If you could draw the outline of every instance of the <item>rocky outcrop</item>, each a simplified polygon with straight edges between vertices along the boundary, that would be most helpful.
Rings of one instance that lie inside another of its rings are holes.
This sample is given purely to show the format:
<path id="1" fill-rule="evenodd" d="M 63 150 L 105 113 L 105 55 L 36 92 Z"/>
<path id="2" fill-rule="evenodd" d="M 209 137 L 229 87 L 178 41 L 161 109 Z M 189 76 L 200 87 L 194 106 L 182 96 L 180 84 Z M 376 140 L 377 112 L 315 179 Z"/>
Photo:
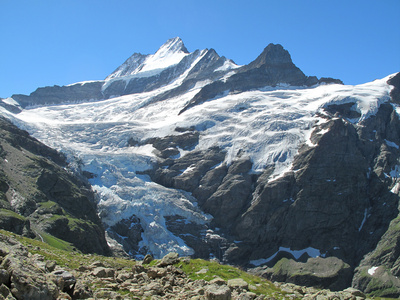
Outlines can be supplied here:
<path id="1" fill-rule="evenodd" d="M 252 240 L 256 249 L 252 248 L 252 255 L 268 257 L 278 250 L 278 246 L 284 246 L 296 251 L 310 247 L 343 259 L 352 266 L 356 265 L 364 255 L 373 249 L 392 219 L 397 215 L 397 196 L 385 189 L 387 184 L 385 175 L 390 173 L 389 166 L 384 172 L 376 162 L 381 158 L 388 165 L 388 158 L 392 156 L 398 157 L 397 148 L 389 149 L 384 141 L 389 138 L 384 133 L 376 130 L 380 123 L 370 124 L 362 129 L 371 133 L 375 131 L 383 135 L 379 137 L 381 143 L 373 150 L 368 148 L 373 144 L 363 139 L 364 132 L 357 132 L 353 125 L 342 119 L 332 119 L 315 128 L 310 141 L 319 146 L 313 147 L 303 146 L 293 164 L 293 170 L 281 178 L 265 184 L 263 175 L 259 179 L 252 203 L 237 224 L 236 230 L 240 240 L 248 241 Z M 389 113 L 390 107 L 383 106 L 377 116 Z M 266 251 L 276 244 L 274 251 Z M 323 136 L 319 134 L 322 130 L 327 131 Z M 393 126 L 399 122 L 396 116 Z M 266 249 L 263 245 L 268 245 Z"/>
<path id="2" fill-rule="evenodd" d="M 123 250 L 131 256 L 135 256 L 139 254 L 139 243 L 142 239 L 141 235 L 143 231 L 143 228 L 140 223 L 140 219 L 134 215 L 127 219 L 124 219 L 112 226 L 107 230 L 108 235 L 122 246 Z"/>
<path id="3" fill-rule="evenodd" d="M 400 222 L 400 217 L 396 217 L 390 224 L 388 229 L 380 240 L 376 248 L 365 256 L 358 267 L 356 269 L 352 284 L 355 288 L 359 289 L 377 296 L 386 297 L 400 297 L 400 281 L 397 276 L 400 276 L 400 242 L 400 234 L 399 230 Z"/>
<path id="4" fill-rule="evenodd" d="M 400 104 L 400 73 L 397 73 L 396 75 L 391 78 L 387 83 L 393 86 L 393 88 L 390 93 L 390 95 L 392 102 L 399 104 Z"/>
<path id="5" fill-rule="evenodd" d="M 67 165 L 64 156 L 55 150 L 44 145 L 4 119 L 0 119 L 0 130 L 1 134 L 0 141 L 2 158 L 0 162 L 1 169 L 0 174 L 1 199 L 0 222 L 1 228 L 31 237 L 35 234 L 47 233 L 71 243 L 77 248 L 84 252 L 95 252 L 101 254 L 110 254 L 105 238 L 105 233 L 96 211 L 94 195 L 88 183 L 68 172 Z"/>
<path id="6" fill-rule="evenodd" d="M 285 258 L 276 263 L 273 268 L 264 268 L 253 270 L 252 272 L 273 281 L 286 282 L 293 283 L 297 285 L 308 286 L 312 286 L 318 288 L 327 288 L 335 291 L 342 290 L 348 287 L 352 277 L 352 271 L 349 265 L 344 263 L 343 261 L 335 257 L 324 258 L 318 257 L 316 258 L 310 258 L 304 263 Z"/>
<path id="7" fill-rule="evenodd" d="M 399 120 L 391 105 L 382 103 L 377 114 L 364 121 L 363 126 L 354 126 L 350 120 L 360 116 L 352 107 L 352 103 L 344 105 L 331 105 L 326 108 L 327 113 L 315 127 L 310 138 L 311 146 L 306 144 L 301 148 L 293 163 L 292 171 L 274 180 L 268 180 L 272 170 L 267 168 L 262 175 L 250 174 L 252 165 L 251 160 L 245 157 L 237 157 L 230 166 L 223 164 L 224 154 L 213 148 L 204 153 L 193 151 L 180 158 L 168 157 L 151 174 L 153 180 L 165 186 L 182 189 L 192 193 L 196 198 L 200 207 L 214 217 L 211 225 L 222 229 L 221 234 L 229 239 L 223 242 L 221 259 L 243 265 L 251 260 L 270 257 L 283 246 L 294 251 L 311 247 L 318 250 L 320 254 L 338 257 L 354 268 L 366 253 L 373 250 L 392 219 L 397 215 L 398 196 L 389 190 L 397 183 L 396 176 L 390 177 L 399 155 L 398 149 L 390 144 L 400 142 L 399 127 Z M 156 141 L 161 154 L 164 148 L 171 151 L 174 146 L 167 137 L 164 142 Z M 173 228 L 180 228 L 169 223 L 172 232 L 182 233 Z M 203 253 L 204 247 L 197 246 L 196 251 Z M 195 245 L 191 239 L 190 246 Z M 235 239 L 241 243 L 233 243 Z"/>
<path id="8" fill-rule="evenodd" d="M 235 73 L 223 81 L 219 80 L 211 83 L 203 87 L 180 112 L 180 114 L 184 112 L 188 109 L 209 100 L 217 98 L 225 92 L 229 92 L 236 93 L 269 86 L 276 86 L 280 84 L 285 84 L 295 86 L 311 86 L 320 83 L 343 83 L 338 79 L 322 78 L 320 82 L 315 76 L 307 76 L 297 67 L 293 63 L 290 55 L 288 51 L 278 44 L 269 44 L 259 56 L 252 62 L 236 70 Z"/>
<path id="9" fill-rule="evenodd" d="M 29 95 L 16 94 L 11 97 L 16 101 L 24 108 L 30 106 L 36 106 L 54 104 L 74 103 L 79 102 L 105 99 L 101 91 L 102 85 L 105 83 L 102 81 L 94 81 L 90 82 L 77 83 L 72 85 L 62 86 L 56 86 L 39 88 L 28 96 Z"/>
<path id="10" fill-rule="evenodd" d="M 256 300 L 287 297 L 301 299 L 340 299 L 367 299 L 366 295 L 355 289 L 346 289 L 342 291 L 319 290 L 315 288 L 301 286 L 290 283 L 274 283 L 246 274 L 242 277 L 235 277 L 239 271 L 231 267 L 230 279 L 225 280 L 215 275 L 210 279 L 191 279 L 191 276 L 211 273 L 208 269 L 187 273 L 182 268 L 192 262 L 189 258 L 179 258 L 176 253 L 171 253 L 150 265 L 140 261 L 110 259 L 106 261 L 101 257 L 83 255 L 75 253 L 73 257 L 67 252 L 57 251 L 57 258 L 62 262 L 67 256 L 80 260 L 79 266 L 74 268 L 68 267 L 69 262 L 60 264 L 53 260 L 49 260 L 47 256 L 54 255 L 55 249 L 48 248 L 44 251 L 29 244 L 25 246 L 9 235 L 0 234 L 0 299 L 125 299 L 190 299 L 209 300 L 214 299 L 241 300 L 245 299 Z M 38 251 L 47 255 L 33 254 L 33 253 Z M 259 287 L 263 287 L 264 294 L 260 292 Z"/>
<path id="11" fill-rule="evenodd" d="M 7 295 L 3 294 L 4 298 L 9 297 L 6 299 L 36 299 L 40 300 L 45 299 L 55 299 L 59 296 L 61 292 L 53 281 L 47 279 L 45 271 L 42 264 L 43 260 L 40 256 L 31 256 L 27 249 L 14 239 L 1 235 L 0 240 L 1 263 L 0 268 L 3 274 L 2 289 Z"/>
<path id="12" fill-rule="evenodd" d="M 188 191 L 196 197 L 201 208 L 215 217 L 210 225 L 220 228 L 218 234 L 220 251 L 215 252 L 220 259 L 231 263 L 245 264 L 252 260 L 271 257 L 278 252 L 277 259 L 271 259 L 268 264 L 271 268 L 278 258 L 287 255 L 290 259 L 290 251 L 299 251 L 312 248 L 329 259 L 338 259 L 345 267 L 346 275 L 340 274 L 341 280 L 339 284 L 313 278 L 300 283 L 313 285 L 319 282 L 320 286 L 341 289 L 351 285 L 353 271 L 367 253 L 373 251 L 387 229 L 391 232 L 389 222 L 398 215 L 398 177 L 396 167 L 400 154 L 396 145 L 400 144 L 399 119 L 391 104 L 382 104 L 376 114 L 362 122 L 361 126 L 354 125 L 353 120 L 360 117 L 360 113 L 353 109 L 354 104 L 330 105 L 326 107 L 326 113 L 314 127 L 309 144 L 304 144 L 295 158 L 291 171 L 274 180 L 268 180 L 272 170 L 267 168 L 263 174 L 250 174 L 251 160 L 240 156 L 228 166 L 213 159 L 214 167 L 200 168 L 214 152 L 190 152 L 183 158 L 168 158 L 155 169 L 152 178 L 163 185 Z M 177 234 L 199 253 L 208 254 L 203 237 L 185 238 L 184 231 L 192 232 L 176 219 L 168 221 L 169 229 Z M 378 246 L 378 248 L 393 249 L 392 260 L 386 267 L 396 268 L 396 246 L 392 241 L 390 246 Z M 365 291 L 368 284 L 359 284 L 353 281 L 353 286 Z M 307 258 L 297 257 L 298 263 L 293 260 L 293 264 L 305 263 Z M 374 262 L 367 262 L 368 269 L 378 265 Z M 395 241 L 397 236 L 392 234 L 391 238 L 383 239 Z M 310 263 L 310 271 L 318 265 Z M 284 246 L 288 252 L 279 251 Z M 202 228 L 203 232 L 211 229 Z M 225 158 L 221 155 L 220 162 Z"/>

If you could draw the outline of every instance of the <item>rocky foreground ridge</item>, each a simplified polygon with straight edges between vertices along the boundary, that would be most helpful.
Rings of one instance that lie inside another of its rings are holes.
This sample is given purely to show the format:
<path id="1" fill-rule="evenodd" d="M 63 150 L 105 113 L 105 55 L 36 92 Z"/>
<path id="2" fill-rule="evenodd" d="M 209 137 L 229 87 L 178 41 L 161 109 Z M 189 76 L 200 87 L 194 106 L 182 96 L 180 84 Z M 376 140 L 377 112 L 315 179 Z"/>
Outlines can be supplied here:
<path id="1" fill-rule="evenodd" d="M 334 292 L 288 284 L 272 283 L 258 277 L 250 275 L 233 267 L 220 265 L 216 262 L 209 262 L 187 258 L 179 258 L 178 253 L 171 253 L 156 261 L 149 255 L 142 261 L 136 261 L 128 259 L 116 259 L 59 250 L 43 243 L 18 236 L 2 231 L 0 235 L 0 299 L 28 299 L 32 300 L 71 299 L 201 299 L 217 300 L 242 299 L 250 300 L 279 299 L 368 299 L 361 291 L 350 288 L 343 291 Z"/>

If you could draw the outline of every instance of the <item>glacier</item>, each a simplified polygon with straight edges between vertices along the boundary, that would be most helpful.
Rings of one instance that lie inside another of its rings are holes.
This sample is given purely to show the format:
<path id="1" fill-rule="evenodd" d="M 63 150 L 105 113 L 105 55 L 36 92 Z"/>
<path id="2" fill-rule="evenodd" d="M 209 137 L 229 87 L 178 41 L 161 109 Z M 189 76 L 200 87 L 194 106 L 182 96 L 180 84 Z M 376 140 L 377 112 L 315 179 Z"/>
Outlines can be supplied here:
<path id="1" fill-rule="evenodd" d="M 112 97 L 102 101 L 29 107 L 14 115 L 0 105 L 0 113 L 44 143 L 66 154 L 71 167 L 94 174 L 90 182 L 97 195 L 99 214 L 107 229 L 121 220 L 134 215 L 138 217 L 144 230 L 139 246 L 149 251 L 156 257 L 160 257 L 172 251 L 184 256 L 193 254 L 193 250 L 180 238 L 170 232 L 165 225 L 165 216 L 179 215 L 196 224 L 210 224 L 212 216 L 201 211 L 196 200 L 190 193 L 162 186 L 154 182 L 142 172 L 151 169 L 158 159 L 151 144 L 128 146 L 128 141 L 131 137 L 136 141 L 143 142 L 150 138 L 163 137 L 179 134 L 175 129 L 192 127 L 200 132 L 199 142 L 191 151 L 206 150 L 215 145 L 227 152 L 224 164 L 230 165 L 240 153 L 249 157 L 253 163 L 252 172 L 258 174 L 267 168 L 273 166 L 273 173 L 269 180 L 275 180 L 291 169 L 293 160 L 301 144 L 313 146 L 310 137 L 314 125 L 326 121 L 322 116 L 328 114 L 324 107 L 334 104 L 355 103 L 353 109 L 361 114 L 359 118 L 347 120 L 356 124 L 376 113 L 380 104 L 388 101 L 391 88 L 386 82 L 391 76 L 361 85 L 349 86 L 338 84 L 319 84 L 311 87 L 280 85 L 237 93 L 226 92 L 219 96 L 180 113 L 190 101 L 209 81 L 205 80 L 195 83 L 188 92 L 159 101 L 151 101 L 158 95 L 180 86 L 196 64 L 208 52 L 203 50 L 184 73 L 171 82 L 157 89 L 141 93 Z M 139 76 L 152 76 L 177 64 L 188 55 L 179 39 L 172 39 L 155 54 L 128 60 L 123 68 L 118 69 L 104 81 L 105 88 L 114 80 L 129 79 Z M 238 66 L 227 61 L 219 70 L 224 70 L 226 74 L 222 81 Z M 181 150 L 180 155 L 184 156 L 188 151 Z"/>

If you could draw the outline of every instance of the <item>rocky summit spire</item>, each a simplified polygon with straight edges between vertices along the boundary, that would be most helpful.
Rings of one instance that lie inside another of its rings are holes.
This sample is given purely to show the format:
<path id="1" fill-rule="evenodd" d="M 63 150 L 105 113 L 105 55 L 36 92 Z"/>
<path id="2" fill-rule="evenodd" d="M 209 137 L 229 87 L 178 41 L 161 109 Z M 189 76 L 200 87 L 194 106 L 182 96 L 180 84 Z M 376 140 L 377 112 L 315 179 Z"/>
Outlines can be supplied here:
<path id="1" fill-rule="evenodd" d="M 287 65 L 289 64 L 294 66 L 290 55 L 288 51 L 283 48 L 281 44 L 274 44 L 270 43 L 256 59 L 242 69 L 247 70 L 257 68 L 264 66 L 272 66 Z"/>
<path id="2" fill-rule="evenodd" d="M 177 52 L 189 53 L 189 52 L 185 46 L 181 38 L 177 37 L 165 41 L 167 42 L 163 44 L 156 53 L 156 56 L 158 53 L 161 57 L 162 54 L 171 53 L 179 53 Z"/>

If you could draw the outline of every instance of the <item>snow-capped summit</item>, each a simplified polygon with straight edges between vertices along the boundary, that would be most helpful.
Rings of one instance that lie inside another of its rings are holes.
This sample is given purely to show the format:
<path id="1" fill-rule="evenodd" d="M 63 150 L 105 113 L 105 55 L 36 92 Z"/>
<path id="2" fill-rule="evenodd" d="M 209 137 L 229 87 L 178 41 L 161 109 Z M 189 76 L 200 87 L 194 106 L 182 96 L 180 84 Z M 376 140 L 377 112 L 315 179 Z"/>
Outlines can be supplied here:
<path id="1" fill-rule="evenodd" d="M 181 38 L 177 37 L 167 40 L 163 45 L 162 45 L 156 53 L 156 55 L 158 55 L 161 57 L 169 53 L 177 53 L 181 52 L 185 53 L 189 53 L 189 52 L 185 46 Z"/>
<path id="2" fill-rule="evenodd" d="M 154 75 L 152 73 L 158 73 L 163 70 L 179 63 L 189 53 L 182 41 L 178 36 L 177 38 L 170 39 L 158 49 L 157 53 L 150 55 L 144 55 L 139 53 L 135 53 L 105 79 L 109 80 L 121 77 L 133 75 L 141 73 L 142 76 Z"/>

